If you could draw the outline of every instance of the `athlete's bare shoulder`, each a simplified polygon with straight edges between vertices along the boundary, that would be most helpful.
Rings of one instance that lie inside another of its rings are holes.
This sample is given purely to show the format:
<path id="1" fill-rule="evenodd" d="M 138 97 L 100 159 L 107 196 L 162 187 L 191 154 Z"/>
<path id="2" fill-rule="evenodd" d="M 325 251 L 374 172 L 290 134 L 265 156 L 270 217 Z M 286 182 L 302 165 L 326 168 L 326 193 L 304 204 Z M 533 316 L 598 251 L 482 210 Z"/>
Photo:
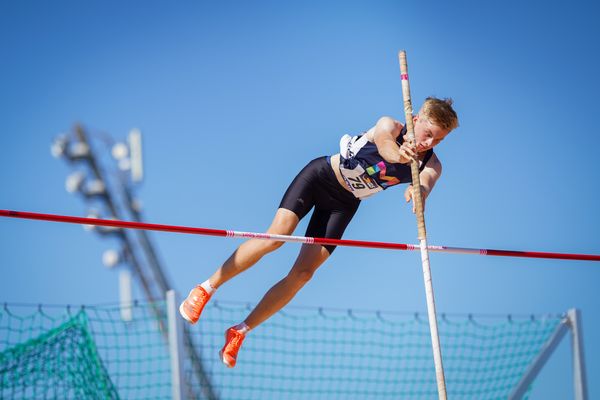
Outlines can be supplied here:
<path id="1" fill-rule="evenodd" d="M 391 140 L 395 141 L 399 136 L 403 126 L 400 122 L 388 116 L 384 116 L 379 118 L 375 125 L 367 131 L 367 137 L 370 142 L 378 143 L 387 140 Z"/>

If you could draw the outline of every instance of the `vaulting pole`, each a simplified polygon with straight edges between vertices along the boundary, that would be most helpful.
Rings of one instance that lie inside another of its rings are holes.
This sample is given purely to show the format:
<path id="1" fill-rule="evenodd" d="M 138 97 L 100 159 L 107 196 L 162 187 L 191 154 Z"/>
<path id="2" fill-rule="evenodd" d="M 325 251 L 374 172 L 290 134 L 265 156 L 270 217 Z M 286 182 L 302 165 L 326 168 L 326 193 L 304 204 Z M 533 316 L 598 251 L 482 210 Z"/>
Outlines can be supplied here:
<path id="1" fill-rule="evenodd" d="M 423 206 L 421 192 L 419 173 L 419 164 L 417 160 L 412 160 L 411 165 L 413 193 L 413 201 L 415 205 L 418 230 L 418 236 L 420 243 L 422 265 L 425 287 L 430 330 L 437 382 L 439 399 L 446 400 L 447 396 L 441 349 L 439 337 L 432 281 L 429 259 Z M 405 51 L 400 51 L 399 56 L 404 107 L 407 135 L 409 140 L 415 141 L 411 98 L 409 85 L 407 61 Z"/>

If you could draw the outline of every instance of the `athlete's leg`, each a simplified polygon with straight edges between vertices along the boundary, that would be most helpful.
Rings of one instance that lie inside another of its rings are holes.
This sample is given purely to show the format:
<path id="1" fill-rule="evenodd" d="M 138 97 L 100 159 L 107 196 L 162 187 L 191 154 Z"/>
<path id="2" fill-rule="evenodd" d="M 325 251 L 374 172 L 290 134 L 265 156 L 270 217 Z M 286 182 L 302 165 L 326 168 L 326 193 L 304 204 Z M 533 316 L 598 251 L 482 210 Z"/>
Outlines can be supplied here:
<path id="1" fill-rule="evenodd" d="M 305 245 L 301 248 L 300 253 L 288 275 L 270 289 L 243 322 L 228 329 L 226 333 L 225 343 L 220 353 L 222 361 L 229 367 L 235 366 L 238 353 L 246 334 L 284 307 L 311 278 L 319 266 L 323 264 L 334 250 L 336 246 Z M 312 185 L 310 191 L 306 191 L 298 196 L 287 196 L 295 191 L 292 184 L 282 203 L 287 204 L 286 208 L 297 210 L 293 207 L 300 203 L 308 204 L 302 196 L 312 200 L 309 204 L 314 204 L 315 208 L 305 235 L 310 237 L 341 238 L 345 229 L 355 213 L 360 203 L 352 194 L 344 192 L 342 188 L 337 188 L 338 183 L 331 168 L 324 158 L 315 160 L 308 166 L 314 165 L 318 184 Z M 306 215 L 307 208 L 301 208 L 302 212 L 296 214 L 302 216 Z M 299 175 L 295 181 L 303 177 Z M 293 200 L 288 203 L 286 199 Z"/>
<path id="2" fill-rule="evenodd" d="M 323 262 L 329 257 L 330 253 L 325 247 L 318 245 L 312 245 L 304 244 L 301 248 L 300 253 L 288 275 L 269 290 L 257 305 L 243 322 L 226 330 L 226 336 L 225 343 L 219 354 L 221 359 L 224 364 L 231 368 L 235 366 L 238 353 L 247 332 L 256 327 L 282 308 L 293 298 L 296 294 L 312 277 L 314 273 Z"/>
<path id="3" fill-rule="evenodd" d="M 263 256 L 281 246 L 283 242 L 278 241 L 255 239 L 251 239 L 241 244 L 238 248 L 225 262 L 222 266 L 218 268 L 210 278 L 206 281 L 192 289 L 185 300 L 180 305 L 180 313 L 184 319 L 193 324 L 197 322 L 205 306 L 210 299 L 214 291 L 221 285 L 238 274 L 252 266 Z M 299 222 L 298 216 L 293 212 L 283 208 L 279 208 L 275 215 L 272 223 L 267 232 L 274 234 L 283 234 L 288 235 L 292 233 Z"/>
<path id="4" fill-rule="evenodd" d="M 327 259 L 335 249 L 335 246 L 308 245 L 306 244 L 301 247 L 300 253 L 288 275 L 270 289 L 244 322 L 251 330 L 278 311 L 290 301 L 296 294 L 312 277 L 314 273 Z M 328 199 L 329 203 L 324 203 L 332 209 L 325 209 L 317 207 L 314 211 L 307 228 L 306 236 L 333 238 L 338 239 L 342 237 L 343 233 L 357 210 L 360 203 L 356 200 L 349 204 L 330 203 L 332 199 Z"/>
<path id="5" fill-rule="evenodd" d="M 215 272 L 209 279 L 210 285 L 215 289 L 224 283 L 253 265 L 261 259 L 264 255 L 277 249 L 283 244 L 283 242 L 270 240 L 256 239 L 250 239 L 239 246 L 236 250 Z M 271 225 L 266 233 L 275 234 L 288 235 L 292 234 L 299 221 L 298 216 L 293 212 L 284 208 L 279 208 L 276 213 Z"/>
<path id="6" fill-rule="evenodd" d="M 272 287 L 248 316 L 244 322 L 250 329 L 254 329 L 255 327 L 263 322 L 286 305 L 296 294 L 312 277 L 314 273 L 326 260 L 330 254 L 328 250 L 322 246 L 318 245 L 303 244 L 301 248 L 300 253 L 287 276 Z"/>
<path id="7" fill-rule="evenodd" d="M 243 243 L 212 275 L 209 279 L 194 288 L 180 306 L 180 312 L 184 319 L 192 323 L 197 322 L 205 306 L 216 289 L 221 285 L 253 265 L 266 254 L 279 248 L 283 243 L 279 241 L 256 239 L 252 239 Z M 313 194 L 315 190 L 314 183 L 319 171 L 318 165 L 323 163 L 324 158 L 311 161 L 294 179 L 286 191 L 270 227 L 267 232 L 273 234 L 287 235 L 292 234 L 300 219 L 302 219 L 314 205 Z"/>

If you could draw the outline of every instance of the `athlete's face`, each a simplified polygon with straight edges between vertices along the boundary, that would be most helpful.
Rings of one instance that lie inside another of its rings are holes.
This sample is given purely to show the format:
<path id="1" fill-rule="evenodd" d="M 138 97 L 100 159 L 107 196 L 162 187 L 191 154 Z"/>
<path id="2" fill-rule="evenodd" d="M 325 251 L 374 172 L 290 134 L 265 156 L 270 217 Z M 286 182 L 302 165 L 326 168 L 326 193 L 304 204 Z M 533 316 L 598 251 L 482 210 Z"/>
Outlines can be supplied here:
<path id="1" fill-rule="evenodd" d="M 442 128 L 430 122 L 428 118 L 417 115 L 413 117 L 414 127 L 414 131 L 416 142 L 417 152 L 421 153 L 432 148 L 441 142 L 448 135 L 449 131 Z"/>

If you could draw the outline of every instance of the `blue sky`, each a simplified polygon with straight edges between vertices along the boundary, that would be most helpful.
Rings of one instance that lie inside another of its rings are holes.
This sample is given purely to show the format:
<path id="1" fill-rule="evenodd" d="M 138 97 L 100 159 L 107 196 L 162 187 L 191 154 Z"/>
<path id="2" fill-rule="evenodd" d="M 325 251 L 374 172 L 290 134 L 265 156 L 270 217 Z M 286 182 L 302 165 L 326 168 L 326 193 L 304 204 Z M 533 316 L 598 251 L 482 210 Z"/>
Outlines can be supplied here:
<path id="1" fill-rule="evenodd" d="M 137 191 L 151 222 L 264 232 L 290 180 L 313 157 L 335 153 L 340 136 L 370 128 L 382 114 L 404 120 L 397 53 L 402 48 L 408 52 L 412 96 L 416 108 L 426 96 L 453 97 L 461 125 L 436 149 L 445 171 L 428 202 L 426 217 L 429 243 L 452 246 L 565 252 L 600 253 L 599 172 L 595 154 L 600 142 L 596 120 L 599 77 L 597 7 L 591 2 L 508 2 L 481 4 L 470 2 L 312 2 L 130 2 L 0 2 L 0 133 L 3 144 L 0 148 L 0 208 L 84 216 L 88 206 L 64 190 L 64 180 L 72 169 L 49 154 L 52 139 L 78 121 L 92 132 L 123 139 L 133 126 L 143 131 L 146 178 Z M 591 378 L 600 374 L 600 301 L 596 295 L 600 265 L 587 262 L 519 259 L 433 254 L 431 263 L 438 310 L 447 312 L 520 314 L 561 312 L 576 306 L 582 310 L 590 398 L 600 397 L 600 387 Z M 90 234 L 75 226 L 30 221 L 0 220 L 0 300 L 10 302 L 75 304 L 115 302 L 118 298 L 117 274 L 101 266 L 101 253 L 115 244 Z M 408 311 L 426 310 L 419 254 L 341 247 L 294 300 L 293 305 Z M 183 292 L 204 279 L 236 248 L 236 240 L 158 233 L 151 234 L 177 290 Z M 364 202 L 346 233 L 345 238 L 416 243 L 416 223 L 401 189 L 394 188 Z M 287 272 L 299 247 L 290 243 L 218 291 L 219 299 L 255 302 Z M 532 398 L 567 398 L 572 397 L 568 340 L 564 342 L 542 373 Z M 304 234 L 305 220 L 295 234 Z"/>

